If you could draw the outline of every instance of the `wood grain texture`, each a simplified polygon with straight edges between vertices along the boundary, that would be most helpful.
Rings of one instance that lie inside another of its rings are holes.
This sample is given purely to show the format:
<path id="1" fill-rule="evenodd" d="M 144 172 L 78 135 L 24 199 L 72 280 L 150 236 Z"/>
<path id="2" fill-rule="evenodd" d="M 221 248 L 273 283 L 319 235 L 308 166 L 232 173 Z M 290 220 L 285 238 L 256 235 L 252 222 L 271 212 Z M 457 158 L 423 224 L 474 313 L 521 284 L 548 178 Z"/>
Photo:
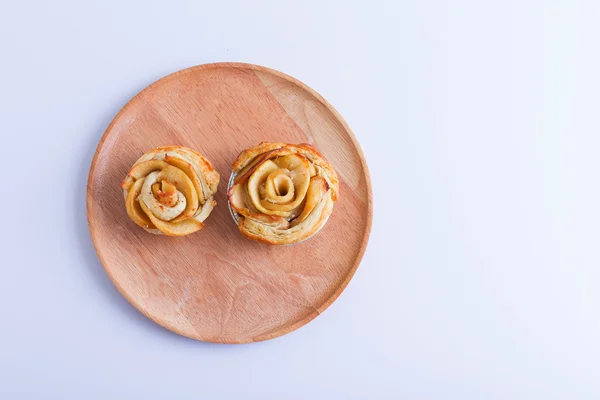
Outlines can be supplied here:
<path id="1" fill-rule="evenodd" d="M 364 157 L 350 129 L 343 119 L 322 97 L 302 83 L 282 73 L 260 66 L 236 63 L 219 63 L 198 66 L 177 72 L 154 83 L 134 97 L 118 114 L 107 129 L 98 146 L 90 171 L 87 192 L 87 209 L 90 231 L 98 255 L 107 273 L 123 296 L 147 317 L 170 330 L 194 339 L 222 343 L 246 343 L 274 338 L 299 328 L 324 311 L 342 292 L 358 267 L 367 243 L 372 219 L 372 199 L 370 179 Z M 226 195 L 226 187 L 232 163 L 240 151 L 262 141 L 310 143 L 320 150 L 340 175 L 340 197 L 327 224 L 318 234 L 306 241 L 292 246 L 270 246 L 246 239 L 239 232 L 229 213 Z M 151 148 L 166 145 L 183 145 L 197 150 L 211 161 L 222 177 L 216 197 L 218 204 L 201 231 L 186 237 L 176 238 L 149 234 L 130 221 L 126 213 L 120 183 L 137 158 Z"/>

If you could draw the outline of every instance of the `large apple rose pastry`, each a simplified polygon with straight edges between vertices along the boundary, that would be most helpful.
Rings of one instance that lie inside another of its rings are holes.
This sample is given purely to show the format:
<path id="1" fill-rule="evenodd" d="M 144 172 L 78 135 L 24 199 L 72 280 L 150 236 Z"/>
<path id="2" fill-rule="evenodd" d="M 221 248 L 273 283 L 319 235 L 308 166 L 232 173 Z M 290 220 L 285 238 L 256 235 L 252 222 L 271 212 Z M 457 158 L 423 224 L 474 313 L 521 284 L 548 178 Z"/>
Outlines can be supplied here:
<path id="1" fill-rule="evenodd" d="M 219 182 L 219 174 L 215 171 L 210 162 L 197 152 L 188 148 L 179 146 L 167 146 L 149 151 L 136 161 L 121 186 L 124 191 L 127 212 L 132 221 L 151 233 L 173 236 L 183 236 L 200 230 L 203 226 L 203 222 L 209 215 L 216 204 L 213 198 Z"/>
<path id="2" fill-rule="evenodd" d="M 262 143 L 256 147 L 243 151 L 234 162 L 228 195 L 232 213 L 242 234 L 250 238 L 271 244 L 287 244 L 296 243 L 308 238 L 321 229 L 332 212 L 333 204 L 337 199 L 339 184 L 336 172 L 317 150 L 306 144 Z"/>

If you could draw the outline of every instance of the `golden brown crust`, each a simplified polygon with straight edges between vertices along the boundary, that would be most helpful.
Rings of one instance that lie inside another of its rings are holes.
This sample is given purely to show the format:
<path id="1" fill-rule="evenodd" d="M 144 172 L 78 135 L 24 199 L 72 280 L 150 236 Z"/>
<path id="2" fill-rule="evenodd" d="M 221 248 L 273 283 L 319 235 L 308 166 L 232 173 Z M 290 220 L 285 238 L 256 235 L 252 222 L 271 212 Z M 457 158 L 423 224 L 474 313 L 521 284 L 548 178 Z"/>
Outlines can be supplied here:
<path id="1" fill-rule="evenodd" d="M 337 199 L 339 188 L 339 180 L 335 170 L 315 148 L 307 144 L 293 144 L 264 142 L 255 147 L 242 151 L 233 164 L 233 182 L 228 191 L 228 198 L 232 209 L 235 214 L 240 232 L 249 238 L 270 244 L 291 244 L 304 240 L 316 233 L 324 225 L 332 211 L 333 204 Z"/>
<path id="2" fill-rule="evenodd" d="M 167 146 L 154 149 L 141 156 L 134 164 L 122 184 L 128 214 L 133 221 L 147 231 L 156 234 L 164 234 L 174 236 L 184 236 L 199 230 L 203 227 L 202 223 L 208 216 L 216 203 L 213 198 L 219 182 L 219 174 L 207 159 L 192 149 L 180 146 Z"/>
<path id="3" fill-rule="evenodd" d="M 266 153 L 270 151 L 284 147 L 287 144 L 283 143 L 279 143 L 262 142 L 258 146 L 242 151 L 234 162 L 232 167 L 233 171 L 239 171 L 245 167 L 247 163 L 248 163 L 258 156 Z"/>

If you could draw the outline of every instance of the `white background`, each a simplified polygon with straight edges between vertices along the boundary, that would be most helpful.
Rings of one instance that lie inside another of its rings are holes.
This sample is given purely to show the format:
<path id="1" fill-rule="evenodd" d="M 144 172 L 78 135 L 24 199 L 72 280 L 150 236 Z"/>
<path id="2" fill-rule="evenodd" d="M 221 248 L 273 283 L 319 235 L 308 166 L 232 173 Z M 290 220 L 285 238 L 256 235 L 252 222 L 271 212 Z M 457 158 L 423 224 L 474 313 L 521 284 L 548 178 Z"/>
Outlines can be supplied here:
<path id="1" fill-rule="evenodd" d="M 1 156 L 0 399 L 596 399 L 600 397 L 600 122 L 600 6 L 598 1 L 553 0 L 251 1 L 4 1 L 0 2 L 0 114 Z M 300 330 L 275 340 L 249 345 L 207 345 L 175 335 L 144 318 L 118 294 L 98 262 L 88 234 L 85 207 L 86 180 L 93 152 L 109 121 L 132 96 L 158 78 L 182 68 L 215 61 L 240 61 L 265 65 L 289 73 L 316 89 L 343 114 L 363 147 L 372 175 L 375 208 L 372 234 L 364 260 L 346 291 L 324 314 Z"/>

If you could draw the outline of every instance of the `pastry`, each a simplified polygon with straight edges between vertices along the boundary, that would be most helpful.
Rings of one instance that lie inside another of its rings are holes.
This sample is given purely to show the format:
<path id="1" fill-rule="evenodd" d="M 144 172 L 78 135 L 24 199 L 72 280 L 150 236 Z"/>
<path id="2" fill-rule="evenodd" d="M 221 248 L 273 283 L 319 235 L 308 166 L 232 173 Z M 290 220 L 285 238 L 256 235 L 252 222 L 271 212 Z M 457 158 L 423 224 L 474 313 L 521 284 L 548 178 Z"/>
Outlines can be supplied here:
<path id="1" fill-rule="evenodd" d="M 228 195 L 232 213 L 241 233 L 249 238 L 270 244 L 290 244 L 299 242 L 312 236 L 324 225 L 331 213 L 339 191 L 338 175 L 332 167 L 316 149 L 307 144 L 262 143 L 256 147 L 244 150 L 234 162 Z"/>
<path id="2" fill-rule="evenodd" d="M 146 153 L 136 161 L 121 185 L 124 195 L 127 212 L 132 221 L 150 233 L 174 236 L 184 236 L 197 231 L 203 227 L 203 222 L 209 215 L 216 204 L 213 198 L 219 182 L 219 175 L 208 160 L 194 150 L 179 146 L 159 147 Z"/>

